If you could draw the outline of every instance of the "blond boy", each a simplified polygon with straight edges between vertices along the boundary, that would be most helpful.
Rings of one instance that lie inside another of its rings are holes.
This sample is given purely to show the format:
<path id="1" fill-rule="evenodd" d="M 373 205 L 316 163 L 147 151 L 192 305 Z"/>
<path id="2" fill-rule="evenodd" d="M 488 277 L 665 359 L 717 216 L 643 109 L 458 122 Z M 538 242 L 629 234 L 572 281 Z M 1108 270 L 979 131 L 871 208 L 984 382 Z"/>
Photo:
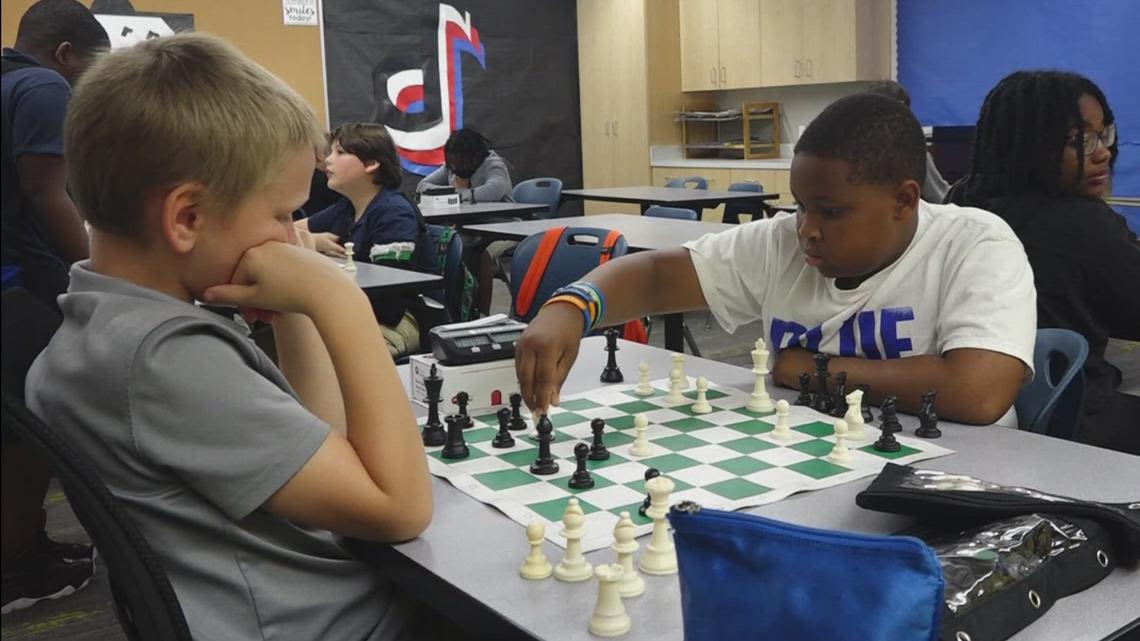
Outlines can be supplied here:
<path id="1" fill-rule="evenodd" d="M 204 35 L 185 34 L 147 41 L 109 54 L 95 65 L 77 89 L 65 125 L 70 188 L 91 229 L 91 260 L 74 265 L 70 290 L 61 299 L 64 324 L 28 375 L 29 407 L 93 458 L 101 475 L 161 556 L 195 639 L 385 639 L 398 637 L 408 615 L 381 577 L 343 552 L 336 534 L 389 542 L 417 536 L 431 520 L 432 498 L 422 448 L 405 394 L 363 293 L 333 262 L 310 249 L 292 225 L 291 214 L 306 200 L 314 153 L 323 137 L 307 105 L 292 90 L 223 41 Z M 238 306 L 245 316 L 272 320 L 279 354 L 280 371 L 231 322 L 194 306 L 195 300 Z"/>

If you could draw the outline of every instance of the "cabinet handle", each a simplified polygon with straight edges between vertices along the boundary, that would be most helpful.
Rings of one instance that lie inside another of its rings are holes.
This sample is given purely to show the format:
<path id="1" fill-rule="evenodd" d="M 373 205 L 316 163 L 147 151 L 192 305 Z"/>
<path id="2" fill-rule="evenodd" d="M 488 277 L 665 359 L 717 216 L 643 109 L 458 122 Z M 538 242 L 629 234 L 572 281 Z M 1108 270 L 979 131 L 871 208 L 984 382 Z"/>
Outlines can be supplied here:
<path id="1" fill-rule="evenodd" d="M 610 132 L 610 121 L 606 120 L 604 126 L 604 132 L 605 136 L 609 137 L 611 135 Z"/>
<path id="2" fill-rule="evenodd" d="M 725 86 L 726 82 L 726 69 L 723 65 L 720 68 L 720 84 Z"/>
<path id="3" fill-rule="evenodd" d="M 794 62 L 794 78 L 801 78 L 801 63 L 799 59 Z"/>
<path id="4" fill-rule="evenodd" d="M 614 119 L 612 126 L 612 131 L 614 136 L 618 136 L 618 127 L 617 129 L 618 121 Z"/>
<path id="5" fill-rule="evenodd" d="M 808 78 L 813 77 L 814 67 L 813 61 L 811 59 L 807 59 L 807 72 L 806 74 Z"/>
<path id="6" fill-rule="evenodd" d="M 715 66 L 710 68 L 710 82 L 714 87 L 717 83 L 717 71 Z"/>

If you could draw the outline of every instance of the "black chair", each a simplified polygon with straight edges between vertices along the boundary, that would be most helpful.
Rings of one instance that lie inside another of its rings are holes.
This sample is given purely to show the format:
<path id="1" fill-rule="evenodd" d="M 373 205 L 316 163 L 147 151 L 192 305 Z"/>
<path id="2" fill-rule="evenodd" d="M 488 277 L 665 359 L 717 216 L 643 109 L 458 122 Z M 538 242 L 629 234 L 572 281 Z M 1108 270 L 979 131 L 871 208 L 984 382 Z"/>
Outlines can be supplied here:
<path id="1" fill-rule="evenodd" d="M 20 354 L 41 351 L 60 321 L 54 311 L 19 290 L 9 290 L 3 294 L 5 377 L 0 418 L 5 432 L 45 457 L 53 474 L 60 481 L 72 509 L 91 538 L 107 570 L 117 617 L 127 637 L 132 641 L 191 641 L 191 636 L 178 600 L 159 559 L 124 509 L 110 492 L 86 457 L 26 408 L 21 398 L 23 379 L 14 370 L 21 364 L 25 372 L 31 360 L 19 358 Z"/>

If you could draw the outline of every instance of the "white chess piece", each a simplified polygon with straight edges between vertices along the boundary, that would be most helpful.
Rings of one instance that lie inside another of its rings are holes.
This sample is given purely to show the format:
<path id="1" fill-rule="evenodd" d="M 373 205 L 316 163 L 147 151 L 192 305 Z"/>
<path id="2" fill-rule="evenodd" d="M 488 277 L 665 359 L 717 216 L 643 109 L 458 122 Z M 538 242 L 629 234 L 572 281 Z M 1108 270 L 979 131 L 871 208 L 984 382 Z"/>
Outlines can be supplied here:
<path id="1" fill-rule="evenodd" d="M 751 353 L 754 366 L 751 370 L 755 376 L 754 388 L 746 405 L 746 409 L 754 412 L 763 413 L 771 412 L 774 407 L 765 385 L 765 377 L 770 373 L 767 364 L 769 353 L 762 338 L 756 341 L 755 348 Z"/>
<path id="2" fill-rule="evenodd" d="M 628 511 L 622 511 L 614 530 L 615 543 L 610 548 L 617 553 L 618 564 L 622 566 L 623 572 L 619 586 L 619 593 L 624 598 L 631 598 L 641 595 L 645 589 L 645 582 L 633 565 L 633 558 L 639 546 L 635 539 L 635 528 Z"/>
<path id="3" fill-rule="evenodd" d="M 647 480 L 645 486 L 651 500 L 650 506 L 645 515 L 653 519 L 653 526 L 651 538 L 639 563 L 639 567 L 643 572 L 653 575 L 667 575 L 676 573 L 678 569 L 675 546 L 669 532 L 666 517 L 669 507 L 669 498 L 675 487 L 675 483 L 663 475 Z"/>
<path id="4" fill-rule="evenodd" d="M 638 396 L 652 396 L 654 391 L 649 381 L 649 364 L 643 361 L 639 366 L 639 382 L 634 392 Z"/>
<path id="5" fill-rule="evenodd" d="M 530 546 L 530 552 L 519 572 L 522 578 L 529 580 L 540 580 L 551 576 L 553 569 L 542 549 L 542 545 L 545 535 L 545 527 L 542 522 L 537 520 L 532 522 L 525 528 Z"/>
<path id="6" fill-rule="evenodd" d="M 852 457 L 850 452 L 845 443 L 848 427 L 847 423 L 842 419 L 836 419 L 834 426 L 835 444 L 828 457 L 830 459 L 836 462 L 842 463 L 850 461 Z"/>
<path id="7" fill-rule="evenodd" d="M 707 399 L 707 392 L 709 385 L 708 379 L 702 376 L 697 379 L 697 397 L 696 401 L 691 407 L 692 412 L 698 414 L 706 414 L 712 412 L 712 407 Z"/>
<path id="8" fill-rule="evenodd" d="M 630 456 L 641 457 L 646 457 L 652 455 L 654 450 L 647 437 L 648 419 L 645 415 L 640 413 L 635 415 L 634 420 L 636 436 L 634 441 L 631 445 L 629 452 Z"/>
<path id="9" fill-rule="evenodd" d="M 623 574 L 622 566 L 616 563 L 599 565 L 596 572 L 598 579 L 599 587 L 596 605 L 588 624 L 589 632 L 600 637 L 617 637 L 625 634 L 631 629 L 631 621 L 626 611 L 620 594 L 619 582 Z"/>
<path id="10" fill-rule="evenodd" d="M 585 516 L 577 498 L 570 498 L 562 519 L 564 526 L 561 534 L 566 540 L 566 553 L 563 559 L 554 569 L 554 574 L 557 579 L 567 582 L 577 582 L 589 579 L 593 574 L 593 568 L 583 555 L 581 548 L 581 541 L 585 534 Z"/>
<path id="11" fill-rule="evenodd" d="M 681 382 L 681 390 L 683 391 L 689 388 L 690 384 L 687 377 L 684 372 L 684 367 L 686 359 L 686 355 L 682 353 L 675 353 L 671 355 L 673 363 L 673 369 L 678 372 L 677 378 L 679 378 Z"/>
<path id="12" fill-rule="evenodd" d="M 682 374 L 682 370 L 675 368 L 670 371 L 669 392 L 666 400 L 671 403 L 682 403 L 687 400 L 683 395 L 684 383 L 684 379 Z"/>
<path id="13" fill-rule="evenodd" d="M 848 425 L 848 430 L 847 439 L 853 441 L 860 441 L 866 439 L 866 433 L 864 429 L 865 423 L 863 418 L 861 405 L 862 401 L 863 391 L 858 389 L 847 394 L 846 399 L 848 404 L 848 408 L 844 418 Z"/>
<path id="14" fill-rule="evenodd" d="M 344 270 L 351 272 L 358 271 L 354 261 L 354 242 L 345 242 L 344 246 L 346 253 L 346 260 L 344 266 Z"/>
<path id="15" fill-rule="evenodd" d="M 790 412 L 790 405 L 785 399 L 779 399 L 775 405 L 777 418 L 774 429 L 771 434 L 771 438 L 778 440 L 787 440 L 790 436 L 790 429 L 788 424 Z"/>

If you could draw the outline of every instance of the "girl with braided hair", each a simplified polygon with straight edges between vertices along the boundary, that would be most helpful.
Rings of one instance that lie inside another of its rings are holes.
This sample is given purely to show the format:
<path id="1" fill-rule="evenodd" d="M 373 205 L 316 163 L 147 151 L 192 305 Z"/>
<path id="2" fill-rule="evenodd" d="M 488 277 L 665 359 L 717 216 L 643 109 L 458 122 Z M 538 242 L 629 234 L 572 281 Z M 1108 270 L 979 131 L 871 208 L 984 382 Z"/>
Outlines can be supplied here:
<path id="1" fill-rule="evenodd" d="M 1114 116 L 1102 91 L 1086 77 L 1061 71 L 1018 71 L 1001 80 L 988 94 L 979 114 L 970 173 L 950 190 L 948 202 L 987 209 L 1006 220 L 1021 240 L 1035 275 L 1039 328 L 1056 327 L 1077 331 L 1087 339 L 1091 350 L 1084 369 L 1086 387 L 1084 413 L 1077 439 L 1099 446 L 1140 454 L 1140 397 L 1118 393 L 1122 373 L 1103 358 L 1109 337 L 1140 340 L 1140 299 L 1135 288 L 1140 279 L 1140 243 L 1121 217 L 1102 200 L 1110 191 L 1112 167 L 1118 152 Z"/>

